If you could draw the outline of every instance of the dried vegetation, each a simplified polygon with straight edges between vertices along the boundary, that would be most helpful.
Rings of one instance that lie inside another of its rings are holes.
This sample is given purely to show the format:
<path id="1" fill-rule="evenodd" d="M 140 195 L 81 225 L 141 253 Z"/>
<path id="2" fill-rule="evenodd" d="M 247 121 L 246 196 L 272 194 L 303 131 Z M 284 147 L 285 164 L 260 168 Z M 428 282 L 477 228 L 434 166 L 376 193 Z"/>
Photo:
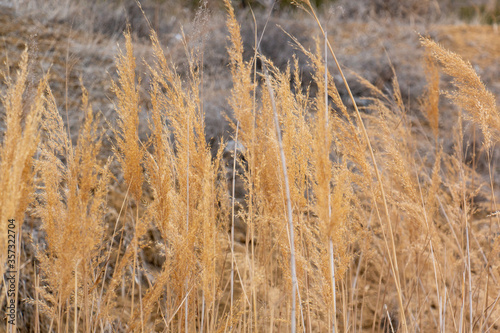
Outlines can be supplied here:
<path id="1" fill-rule="evenodd" d="M 128 331 L 219 332 L 233 331 L 380 332 L 485 332 L 498 330 L 500 289 L 498 284 L 500 243 L 494 156 L 500 135 L 500 114 L 493 94 L 489 92 L 470 64 L 427 37 L 419 38 L 426 53 L 423 66 L 428 83 L 419 103 L 408 110 L 395 71 L 390 89 L 385 91 L 359 76 L 358 84 L 366 89 L 366 103 L 359 109 L 353 95 L 349 105 L 344 104 L 328 62 L 337 62 L 333 46 L 308 0 L 297 4 L 314 17 L 322 34 L 312 50 L 295 41 L 310 65 L 315 93 L 303 84 L 298 58 L 292 57 L 284 70 L 260 53 L 258 28 L 252 57 L 246 57 L 240 30 L 231 2 L 227 1 L 228 52 L 232 86 L 229 96 L 231 143 L 220 141 L 216 150 L 207 143 L 204 100 L 203 41 L 194 45 L 184 40 L 186 71 L 179 74 L 153 29 L 150 33 L 152 56 L 144 63 L 146 81 L 139 76 L 130 29 L 126 32 L 124 49 L 116 58 L 117 77 L 111 84 L 118 121 L 110 125 L 114 150 L 107 160 L 100 156 L 106 133 L 91 105 L 89 93 L 82 87 L 81 108 L 84 118 L 74 142 L 45 75 L 35 87 L 26 88 L 29 69 L 28 51 L 23 53 L 15 79 L 6 74 L 6 90 L 2 97 L 5 127 L 0 152 L 0 255 L 3 264 L 7 257 L 7 219 L 16 219 L 19 233 L 30 229 L 21 224 L 25 217 L 40 226 L 43 237 L 29 241 L 37 249 L 33 264 L 18 254 L 19 287 L 27 275 L 34 274 L 30 291 L 17 300 L 30 315 L 18 320 L 20 330 L 39 332 L 103 332 Z M 112 192 L 121 186 L 126 189 L 118 215 L 110 215 Z M 457 105 L 445 115 L 453 118 L 454 127 L 442 124 L 442 98 Z M 469 147 L 464 128 L 475 125 L 480 142 Z M 145 81 L 150 102 L 145 109 L 140 100 Z M 243 240 L 235 240 L 235 224 L 244 225 Z M 145 141 L 140 132 L 140 122 L 147 118 L 148 133 Z M 478 155 L 485 155 L 486 170 L 477 170 Z M 241 193 L 236 199 L 234 183 L 241 183 Z M 351 91 L 339 66 L 345 91 Z M 9 301 L 2 292 L 2 307 Z M 452 80 L 444 85 L 441 76 Z"/>

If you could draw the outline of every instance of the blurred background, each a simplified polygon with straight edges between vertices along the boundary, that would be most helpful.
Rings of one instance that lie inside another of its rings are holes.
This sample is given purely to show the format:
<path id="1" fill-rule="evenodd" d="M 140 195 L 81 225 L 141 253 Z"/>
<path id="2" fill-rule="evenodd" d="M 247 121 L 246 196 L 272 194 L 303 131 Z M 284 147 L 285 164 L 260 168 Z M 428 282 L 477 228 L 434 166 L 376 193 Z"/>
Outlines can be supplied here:
<path id="1" fill-rule="evenodd" d="M 20 53 L 28 44 L 34 65 L 33 78 L 50 69 L 52 87 L 60 104 L 71 113 L 77 112 L 80 101 L 80 80 L 89 90 L 93 106 L 111 120 L 114 116 L 109 90 L 111 79 L 115 77 L 114 59 L 123 40 L 123 32 L 129 24 L 134 37 L 140 74 L 145 72 L 141 59 L 151 57 L 149 35 L 151 27 L 157 31 L 162 44 L 182 74 L 186 49 L 181 41 L 183 32 L 190 47 L 202 42 L 205 79 L 204 85 L 208 140 L 226 135 L 227 126 L 223 114 L 228 111 L 226 100 L 231 83 L 226 52 L 227 38 L 223 3 L 219 0 L 144 0 L 139 2 L 132 0 L 0 0 L 0 63 L 7 71 L 14 70 Z M 354 79 L 353 71 L 382 89 L 390 87 L 393 74 L 392 65 L 398 77 L 402 92 L 408 103 L 417 103 L 425 83 L 422 67 L 422 51 L 418 42 L 419 34 L 427 35 L 469 60 L 490 89 L 499 97 L 500 85 L 497 79 L 500 75 L 500 39 L 497 23 L 500 19 L 500 0 L 313 0 L 322 22 L 326 27 L 341 64 L 346 67 L 351 88 L 361 104 L 365 88 Z M 307 48 L 314 48 L 314 38 L 319 36 L 318 28 L 309 15 L 288 0 L 234 0 L 248 58 L 253 55 L 254 27 L 251 10 L 255 13 L 258 33 L 267 25 L 261 43 L 262 53 L 283 70 L 294 53 L 298 56 L 304 83 L 311 83 L 310 70 L 306 60 L 287 34 L 292 35 Z M 75 134 L 81 117 L 75 115 L 70 122 Z M 143 75 L 143 88 L 148 89 L 147 76 Z M 344 88 L 339 84 L 338 89 L 345 96 Z M 144 93 L 143 105 L 149 103 Z"/>

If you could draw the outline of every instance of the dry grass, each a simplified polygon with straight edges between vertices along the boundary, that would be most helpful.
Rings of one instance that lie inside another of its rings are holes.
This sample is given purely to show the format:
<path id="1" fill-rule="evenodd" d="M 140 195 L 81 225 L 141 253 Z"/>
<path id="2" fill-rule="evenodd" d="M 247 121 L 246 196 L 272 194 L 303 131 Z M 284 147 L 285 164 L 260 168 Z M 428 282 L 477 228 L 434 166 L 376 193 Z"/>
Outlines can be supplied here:
<path id="1" fill-rule="evenodd" d="M 2 100 L 6 116 L 1 150 L 0 195 L 1 259 L 7 261 L 7 220 L 14 217 L 20 232 L 25 214 L 39 224 L 45 238 L 36 245 L 34 292 L 17 301 L 32 307 L 33 324 L 18 328 L 36 332 L 116 332 L 122 331 L 213 332 L 294 331 L 315 332 L 489 332 L 498 330 L 500 289 L 498 272 L 500 244 L 496 195 L 498 189 L 492 157 L 500 136 L 500 117 L 494 95 L 488 91 L 470 64 L 428 38 L 420 38 L 426 53 L 424 70 L 429 83 L 417 106 L 408 109 L 395 74 L 388 92 L 360 77 L 358 84 L 366 90 L 367 104 L 359 108 L 335 55 L 335 47 L 308 0 L 298 3 L 317 21 L 321 35 L 312 51 L 296 41 L 296 46 L 309 60 L 315 94 L 303 85 L 299 60 L 294 56 L 282 70 L 262 53 L 256 26 L 253 56 L 246 58 L 240 28 L 230 1 L 226 1 L 229 65 L 233 84 L 228 99 L 232 112 L 227 118 L 233 131 L 232 150 L 221 141 L 215 155 L 206 139 L 203 57 L 204 37 L 201 30 L 183 38 L 186 70 L 179 73 L 154 30 L 150 30 L 152 61 L 143 60 L 146 73 L 139 74 L 131 32 L 126 31 L 124 50 L 116 58 L 117 77 L 112 84 L 117 120 L 112 126 L 114 149 L 110 160 L 99 159 L 106 132 L 92 108 L 88 91 L 83 87 L 81 107 L 84 118 L 75 141 L 64 122 L 46 76 L 27 91 L 28 53 L 23 54 L 15 80 L 6 75 L 7 88 Z M 440 99 L 444 97 L 456 105 L 454 128 L 443 128 Z M 468 159 L 469 149 L 486 152 L 488 169 L 482 173 Z M 480 128 L 483 141 L 469 148 L 464 129 L 470 123 Z M 111 198 L 119 186 L 126 189 L 119 213 L 110 220 Z M 340 73 L 351 104 L 345 105 L 333 78 Z M 16 257 L 21 281 L 27 273 L 26 258 Z M 245 225 L 244 240 L 235 240 L 235 222 Z M 148 139 L 140 134 L 141 119 L 148 119 Z M 147 108 L 141 101 L 144 82 L 149 84 Z M 235 198 L 235 183 L 241 182 L 241 195 Z M 328 71 L 331 60 L 337 64 L 336 72 Z M 440 79 L 451 78 L 451 91 Z M 443 142 L 449 138 L 447 131 L 452 133 L 453 143 Z M 147 259 L 152 251 L 156 260 Z"/>

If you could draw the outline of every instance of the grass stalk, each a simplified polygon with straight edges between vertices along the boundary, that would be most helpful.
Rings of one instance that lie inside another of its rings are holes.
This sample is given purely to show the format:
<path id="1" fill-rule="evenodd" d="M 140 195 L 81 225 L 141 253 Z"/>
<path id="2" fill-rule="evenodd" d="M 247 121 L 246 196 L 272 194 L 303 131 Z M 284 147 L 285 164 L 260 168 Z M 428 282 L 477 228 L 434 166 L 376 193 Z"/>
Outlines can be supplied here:
<path id="1" fill-rule="evenodd" d="M 291 316 L 291 332 L 296 333 L 296 295 L 298 287 L 296 268 L 295 250 L 294 231 L 293 216 L 287 168 L 286 159 L 284 151 L 280 127 L 276 105 L 274 98 L 274 93 L 270 81 L 269 75 L 266 64 L 263 62 L 264 74 L 265 72 L 266 85 L 270 96 L 274 117 L 275 128 L 279 146 L 281 163 L 284 180 L 285 188 L 287 212 L 289 237 L 290 237 L 290 257 L 292 281 L 292 293 Z"/>
<path id="2" fill-rule="evenodd" d="M 236 167 L 236 163 L 238 143 L 238 139 L 239 121 L 237 123 L 235 138 L 235 141 L 233 161 L 232 180 L 232 198 L 231 207 L 232 211 L 231 222 L 231 264 L 230 287 L 230 323 L 232 324 L 233 320 L 234 290 L 234 263 L 235 259 L 234 254 L 234 234 L 235 212 L 235 187 Z"/>
<path id="3" fill-rule="evenodd" d="M 131 322 L 134 317 L 135 294 L 136 275 L 137 245 L 136 235 L 134 235 L 133 242 L 132 247 L 133 245 L 134 253 L 132 268 L 132 283 L 131 302 L 131 314 L 130 316 Z M 139 202 L 136 202 L 136 211 L 135 224 L 135 228 L 137 228 L 138 220 L 138 218 Z"/>
<path id="4" fill-rule="evenodd" d="M 253 314 L 254 327 L 257 327 L 257 296 L 255 280 L 255 223 L 253 214 L 254 210 L 254 186 L 249 186 L 249 215 L 251 244 L 251 287 L 253 310 L 254 316 Z M 256 132 L 255 134 L 256 126 L 256 110 L 257 108 L 256 89 L 252 89 L 252 118 L 253 120 L 251 128 L 251 140 L 250 174 L 251 180 L 253 183 L 256 170 L 255 169 L 255 148 Z M 254 23 L 254 45 L 253 68 L 253 79 L 254 85 L 257 81 L 257 61 L 259 44 L 258 41 L 258 35 L 256 19 L 252 9 L 252 15 Z"/>
<path id="5" fill-rule="evenodd" d="M 336 292 L 335 273 L 335 269 L 333 251 L 333 241 L 331 237 L 330 237 L 328 241 L 329 241 L 329 251 L 330 263 L 331 277 L 333 305 L 333 310 L 332 321 L 333 319 L 331 330 L 332 328 L 332 332 L 338 332 L 337 325 L 336 312 Z"/>
<path id="6" fill-rule="evenodd" d="M 325 126 L 325 153 L 327 154 L 326 159 L 329 160 L 329 153 L 328 140 L 326 135 L 329 130 L 329 109 L 328 86 L 328 62 L 327 35 L 327 31 L 325 31 L 324 40 L 324 60 L 325 66 L 324 76 L 325 92 L 324 98 L 325 104 L 325 112 L 324 116 Z M 333 242 L 331 235 L 330 235 L 328 240 L 329 244 L 330 270 L 331 277 L 332 297 L 333 304 L 332 325 L 332 333 L 338 332 L 336 315 L 337 311 L 336 306 L 336 293 L 335 272 L 335 268 Z M 331 217 L 331 195 L 330 182 L 328 185 L 328 220 L 330 223 Z"/>
<path id="7" fill-rule="evenodd" d="M 75 292 L 74 309 L 74 319 L 75 317 L 74 326 L 74 332 L 77 333 L 78 331 L 78 321 L 79 323 L 78 316 L 78 266 L 79 262 L 78 261 L 75 265 L 75 289 L 74 294 Z"/>
<path id="8" fill-rule="evenodd" d="M 187 140 L 187 150 L 186 154 L 187 158 L 186 169 L 186 240 L 190 239 L 189 238 L 189 220 L 190 206 L 189 208 L 190 200 L 190 181 L 189 183 L 190 162 L 190 112 L 187 112 L 186 130 Z M 185 290 L 186 294 L 185 299 L 185 309 L 184 307 L 185 315 L 185 333 L 189 333 L 189 295 L 188 291 L 189 287 L 189 278 L 190 277 L 186 276 L 185 283 Z"/>
<path id="9" fill-rule="evenodd" d="M 472 298 L 472 286 L 471 265 L 470 255 L 469 234 L 469 226 L 467 225 L 465 230 L 466 236 L 467 258 L 467 262 L 468 284 L 469 282 L 468 289 L 469 311 L 469 327 L 470 333 L 474 332 L 473 331 L 473 324 L 474 326 L 473 317 L 473 310 L 472 305 L 473 307 Z"/>

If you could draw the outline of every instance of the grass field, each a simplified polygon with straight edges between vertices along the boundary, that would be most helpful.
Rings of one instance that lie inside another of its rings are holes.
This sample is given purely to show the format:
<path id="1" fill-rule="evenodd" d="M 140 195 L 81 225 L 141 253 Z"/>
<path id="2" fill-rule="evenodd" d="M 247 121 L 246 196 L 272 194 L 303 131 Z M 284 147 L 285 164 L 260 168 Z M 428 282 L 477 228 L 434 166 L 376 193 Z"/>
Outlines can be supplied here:
<path id="1" fill-rule="evenodd" d="M 174 1 L 123 2 L 119 1 L 47 1 L 21 0 L 14 4 L 0 1 L 0 57 L 3 75 L 0 131 L 0 256 L 3 281 L 0 303 L 5 314 L 1 332 L 500 332 L 500 245 L 499 170 L 500 111 L 496 101 L 500 95 L 500 34 L 497 27 L 500 2 L 468 1 L 458 6 L 446 1 L 299 1 L 273 6 L 265 1 L 186 2 L 183 6 Z"/>

